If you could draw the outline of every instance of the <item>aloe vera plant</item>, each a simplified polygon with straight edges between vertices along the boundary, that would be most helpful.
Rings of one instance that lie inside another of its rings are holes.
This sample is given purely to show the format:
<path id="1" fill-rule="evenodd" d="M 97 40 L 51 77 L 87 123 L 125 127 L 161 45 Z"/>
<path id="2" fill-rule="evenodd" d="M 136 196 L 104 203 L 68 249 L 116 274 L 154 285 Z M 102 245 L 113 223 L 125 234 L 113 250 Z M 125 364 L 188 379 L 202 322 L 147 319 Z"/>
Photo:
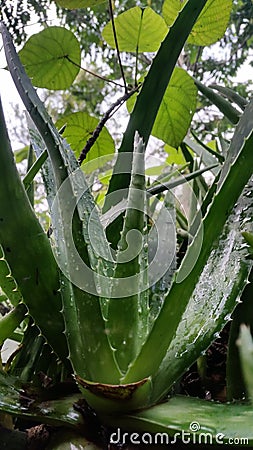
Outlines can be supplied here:
<path id="1" fill-rule="evenodd" d="M 114 429 L 101 445 L 101 428 L 97 430 L 101 446 L 125 441 L 119 430 L 126 430 L 131 444 L 153 444 L 158 435 L 166 434 L 167 443 L 176 438 L 184 444 L 185 432 L 193 444 L 199 443 L 204 431 L 212 445 L 231 443 L 241 436 L 246 444 L 252 445 L 252 405 L 241 398 L 237 404 L 216 404 L 195 398 L 173 395 L 175 384 L 195 361 L 200 361 L 204 353 L 229 321 L 246 290 L 252 289 L 248 283 L 253 264 L 244 236 L 252 236 L 253 101 L 244 104 L 241 114 L 218 94 L 204 87 L 196 80 L 186 80 L 195 91 L 194 83 L 208 97 L 237 125 L 226 154 L 219 154 L 198 142 L 182 135 L 181 149 L 191 158 L 191 150 L 200 155 L 205 167 L 197 167 L 183 179 L 171 171 L 162 175 L 149 187 L 145 173 L 145 150 L 172 78 L 178 57 L 199 16 L 208 14 L 209 0 L 188 0 L 175 14 L 174 21 L 155 56 L 139 92 L 117 155 L 102 210 L 98 209 L 89 180 L 68 143 L 54 124 L 37 94 L 14 48 L 11 37 L 3 23 L 1 29 L 8 67 L 27 111 L 30 139 L 36 160 L 22 181 L 16 168 L 3 114 L 0 107 L 0 156 L 2 171 L 0 179 L 0 285 L 4 294 L 3 299 L 14 308 L 0 320 L 1 343 L 19 331 L 22 337 L 22 347 L 0 372 L 0 410 L 7 414 L 86 432 L 85 423 L 90 420 L 89 410 L 97 425 Z M 39 169 L 45 186 L 51 218 L 50 233 L 46 233 L 36 216 L 27 190 Z M 252 344 L 249 332 L 242 328 L 240 338 L 242 365 L 248 397 L 252 398 Z M 194 184 L 190 188 L 192 209 L 188 227 L 186 218 L 178 208 L 173 187 L 191 180 Z M 177 223 L 181 226 L 191 242 L 177 268 Z M 54 394 L 46 386 L 56 386 L 74 377 L 79 393 L 66 395 Z M 215 180 L 209 190 L 202 173 L 212 169 Z M 56 58 L 73 65 L 68 53 Z M 204 198 L 200 205 L 193 206 L 198 198 Z M 232 92 L 224 91 L 229 100 Z M 43 377 L 42 388 L 38 374 Z"/>

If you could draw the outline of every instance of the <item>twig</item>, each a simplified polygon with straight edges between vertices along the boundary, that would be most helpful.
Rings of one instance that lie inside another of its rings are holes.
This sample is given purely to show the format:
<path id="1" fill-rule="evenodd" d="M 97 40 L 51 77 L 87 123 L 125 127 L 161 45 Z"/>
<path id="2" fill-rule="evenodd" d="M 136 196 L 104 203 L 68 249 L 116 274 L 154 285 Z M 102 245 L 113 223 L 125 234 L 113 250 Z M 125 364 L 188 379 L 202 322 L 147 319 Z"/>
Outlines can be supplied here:
<path id="1" fill-rule="evenodd" d="M 126 93 L 121 97 L 114 103 L 111 106 L 105 114 L 97 126 L 92 135 L 88 140 L 85 146 L 81 152 L 79 157 L 78 160 L 80 166 L 85 159 L 87 155 L 87 154 L 94 144 L 98 138 L 104 126 L 108 119 L 112 116 L 116 109 L 117 109 L 126 101 L 136 92 L 139 90 L 140 86 L 139 84 L 137 87 L 135 87 L 130 91 Z"/>
<path id="2" fill-rule="evenodd" d="M 117 56 L 120 68 L 122 78 L 124 83 L 125 93 L 129 92 L 128 91 L 127 85 L 121 59 L 120 54 L 119 47 L 118 43 L 116 30 L 113 12 L 112 1 L 113 0 L 109 0 L 109 11 L 111 19 L 112 24 L 112 28 L 113 32 L 114 40 L 116 48 Z"/>
<path id="3" fill-rule="evenodd" d="M 111 83 L 122 88 L 125 88 L 125 84 L 123 85 L 115 81 L 97 74 L 85 68 L 78 64 L 70 58 L 69 57 L 68 55 L 64 55 L 64 58 L 68 60 L 71 63 L 80 69 L 101 80 Z"/>

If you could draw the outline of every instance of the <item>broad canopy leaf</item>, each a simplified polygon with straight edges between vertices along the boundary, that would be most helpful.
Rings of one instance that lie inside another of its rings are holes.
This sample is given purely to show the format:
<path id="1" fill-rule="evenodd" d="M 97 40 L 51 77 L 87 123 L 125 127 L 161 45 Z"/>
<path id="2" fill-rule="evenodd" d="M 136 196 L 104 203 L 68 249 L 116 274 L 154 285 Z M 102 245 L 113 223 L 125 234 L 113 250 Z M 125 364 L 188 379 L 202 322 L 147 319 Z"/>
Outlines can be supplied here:
<path id="1" fill-rule="evenodd" d="M 232 0 L 208 0 L 190 34 L 188 41 L 191 44 L 202 46 L 210 45 L 214 43 L 224 35 L 230 16 L 232 5 Z M 162 10 L 162 14 L 168 26 L 172 25 L 177 17 L 181 9 L 185 6 L 186 0 L 165 0 Z"/>
<path id="2" fill-rule="evenodd" d="M 137 6 L 135 6 L 115 18 L 115 25 L 118 43 L 120 51 L 133 52 L 155 52 L 166 35 L 168 31 L 168 27 L 162 17 L 153 11 L 150 7 L 144 8 Z M 109 22 L 103 30 L 102 34 L 103 38 L 112 48 L 116 48 L 111 22 Z"/>
<path id="3" fill-rule="evenodd" d="M 190 125 L 192 117 L 196 108 L 197 94 L 197 90 L 193 80 L 184 69 L 176 67 L 173 72 L 170 82 L 166 90 L 157 115 L 151 134 L 160 139 L 170 146 L 176 148 L 178 147 L 186 135 Z M 133 107 L 136 96 L 130 98 L 128 102 L 128 108 L 130 111 Z"/>
<path id="4" fill-rule="evenodd" d="M 66 125 L 63 135 L 69 143 L 77 158 L 78 158 L 87 141 L 91 136 L 93 132 L 96 128 L 99 122 L 99 120 L 84 112 L 76 112 L 63 117 L 58 120 L 56 126 L 60 128 Z M 87 162 L 100 157 L 114 153 L 115 147 L 113 139 L 108 130 L 104 126 L 98 138 L 93 146 L 91 151 L 87 153 L 85 161 Z"/>
<path id="5" fill-rule="evenodd" d="M 20 58 L 28 75 L 32 80 L 33 84 L 37 87 L 46 88 L 54 90 L 66 89 L 70 87 L 75 79 L 80 69 L 81 53 L 79 44 L 73 33 L 65 28 L 54 26 L 45 29 L 37 34 L 31 36 L 19 53 Z"/>

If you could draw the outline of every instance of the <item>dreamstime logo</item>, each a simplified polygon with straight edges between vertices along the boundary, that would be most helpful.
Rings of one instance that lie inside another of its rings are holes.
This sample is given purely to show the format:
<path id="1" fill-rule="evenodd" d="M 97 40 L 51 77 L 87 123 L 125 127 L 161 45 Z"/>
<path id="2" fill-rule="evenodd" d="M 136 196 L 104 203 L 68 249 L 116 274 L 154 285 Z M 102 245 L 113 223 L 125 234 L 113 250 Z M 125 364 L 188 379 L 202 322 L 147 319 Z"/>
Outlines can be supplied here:
<path id="1" fill-rule="evenodd" d="M 135 445 L 170 445 L 182 443 L 185 445 L 191 444 L 204 445 L 222 445 L 226 444 L 231 445 L 249 445 L 249 439 L 242 437 L 227 437 L 222 433 L 213 433 L 201 430 L 201 426 L 198 421 L 194 421 L 189 424 L 189 431 L 182 430 L 170 435 L 165 432 L 158 432 L 152 434 L 148 432 L 138 433 L 140 432 L 123 432 L 119 427 L 110 435 L 110 444 L 119 444 L 124 445 L 129 443 Z"/>
<path id="2" fill-rule="evenodd" d="M 154 214 L 149 213 L 152 208 L 147 208 L 147 203 L 152 203 L 154 197 L 133 186 L 127 189 L 121 189 L 114 191 L 107 195 L 107 203 L 112 206 L 104 214 L 99 209 L 99 205 L 94 206 L 91 193 L 94 177 L 91 182 L 87 183 L 82 171 L 79 167 L 63 182 L 54 199 L 52 206 L 52 220 L 56 244 L 54 251 L 55 258 L 62 272 L 74 285 L 91 294 L 114 298 L 129 297 L 147 289 L 163 278 L 168 272 L 175 257 L 176 249 L 176 227 L 173 207 L 159 200 Z M 105 228 L 129 208 L 138 211 L 147 217 L 152 226 L 144 235 L 137 229 L 130 229 L 126 235 L 127 249 L 115 252 L 109 245 L 105 236 Z M 88 245 L 89 258 L 91 262 L 90 267 L 80 255 L 73 237 L 73 218 L 77 210 L 82 221 L 85 240 Z M 116 263 L 130 264 L 142 251 L 147 253 L 148 264 L 140 267 L 139 272 L 126 277 L 115 277 L 112 270 Z M 191 271 L 198 257 L 202 242 L 202 228 L 197 226 L 198 236 L 182 269 L 177 275 L 177 281 L 181 282 Z M 119 164 L 114 166 L 114 176 L 130 174 L 131 169 L 132 153 L 123 153 Z M 96 171 L 96 177 L 103 175 L 103 164 L 104 158 L 98 158 L 95 165 L 101 168 Z M 187 182 L 185 184 L 192 198 L 194 197 L 191 187 Z M 130 190 L 135 202 L 127 203 Z M 174 199 L 178 204 L 179 200 L 173 190 Z M 201 224 L 201 216 L 199 212 L 198 224 Z M 156 165 L 161 165 L 160 161 L 156 159 Z M 142 165 L 137 160 L 137 167 Z M 141 158 L 142 154 L 136 157 Z M 60 222 L 63 226 L 59 227 Z"/>

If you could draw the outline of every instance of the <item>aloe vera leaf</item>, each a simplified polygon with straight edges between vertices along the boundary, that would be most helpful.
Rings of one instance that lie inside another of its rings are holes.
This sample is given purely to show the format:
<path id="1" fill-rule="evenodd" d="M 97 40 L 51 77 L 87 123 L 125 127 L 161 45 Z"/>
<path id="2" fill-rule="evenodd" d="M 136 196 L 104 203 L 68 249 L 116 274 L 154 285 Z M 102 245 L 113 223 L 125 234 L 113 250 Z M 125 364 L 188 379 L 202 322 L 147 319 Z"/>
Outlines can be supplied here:
<path id="1" fill-rule="evenodd" d="M 247 249 L 243 247 L 243 239 L 241 235 L 241 227 L 245 220 L 249 221 L 248 226 L 253 227 L 251 220 L 253 209 L 252 198 L 247 196 L 253 187 L 252 182 L 250 188 L 245 189 L 238 201 L 237 205 L 227 220 L 221 235 L 209 257 L 180 322 L 174 338 L 169 347 L 165 357 L 153 379 L 153 385 L 152 400 L 156 399 L 163 395 L 175 380 L 179 378 L 208 347 L 222 329 L 227 321 L 231 320 L 231 315 L 238 302 L 239 296 L 245 287 L 252 265 L 252 261 L 246 260 Z"/>
<path id="2" fill-rule="evenodd" d="M 132 364 L 128 372 L 122 381 L 127 382 L 138 380 L 156 373 L 176 332 L 192 293 L 197 283 L 217 240 L 221 234 L 228 216 L 237 200 L 252 174 L 253 158 L 252 148 L 253 142 L 253 132 L 249 136 L 245 136 L 243 145 L 238 150 L 238 155 L 214 197 L 212 202 L 203 221 L 203 225 L 199 228 L 195 238 L 189 248 L 178 272 L 177 278 L 164 302 L 163 306 L 157 319 L 140 353 L 136 359 Z M 150 353 L 153 355 L 152 360 L 148 363 Z M 250 112 L 249 108 L 244 114 L 247 116 Z M 168 329 L 168 316 L 170 319 L 170 326 Z M 200 250 L 197 256 L 196 249 Z M 251 101 L 251 106 L 253 109 L 253 101 Z M 238 170 L 241 174 L 238 178 Z M 202 235 L 203 240 L 201 245 Z"/>
<path id="3" fill-rule="evenodd" d="M 119 374 L 113 358 L 113 352 L 108 342 L 98 296 L 94 280 L 94 273 L 88 270 L 88 279 L 79 267 L 80 263 L 89 269 L 95 259 L 95 264 L 99 263 L 104 256 L 109 259 L 107 243 L 104 238 L 103 230 L 100 223 L 96 218 L 96 209 L 82 172 L 79 168 L 71 150 L 55 128 L 43 104 L 37 95 L 19 60 L 12 42 L 11 36 L 3 25 L 1 27 L 8 66 L 20 95 L 31 117 L 39 131 L 46 145 L 52 165 L 52 172 L 54 176 L 55 191 L 57 191 L 57 199 L 54 203 L 55 207 L 52 212 L 52 217 L 57 246 L 55 254 L 58 264 L 64 273 L 61 277 L 61 294 L 65 310 L 64 314 L 69 346 L 73 352 L 72 364 L 78 366 L 79 374 L 85 376 L 88 365 L 91 377 L 97 378 L 103 377 L 102 381 L 106 382 L 110 376 L 112 382 L 117 382 Z M 99 250 L 102 257 L 97 257 L 96 252 L 88 253 L 88 243 L 92 234 L 97 237 L 94 241 L 99 242 Z M 71 284 L 68 279 L 74 278 L 77 273 L 81 273 L 77 280 L 82 283 L 81 289 Z M 86 283 L 91 288 L 92 294 L 88 293 Z M 73 237 L 74 247 L 68 247 Z M 72 324 L 77 322 L 78 328 Z M 92 227 L 91 234 L 88 226 Z M 82 360 L 86 360 L 82 367 Z M 94 329 L 94 320 L 97 324 Z"/>
<path id="4" fill-rule="evenodd" d="M 213 84 L 209 86 L 210 88 L 218 91 L 226 97 L 231 101 L 238 105 L 243 111 L 247 105 L 247 100 L 232 89 L 225 86 L 221 86 L 216 84 Z"/>
<path id="5" fill-rule="evenodd" d="M 183 142 L 198 156 L 199 156 L 205 165 L 206 166 L 213 165 L 217 164 L 217 159 L 211 153 L 206 151 L 204 147 L 200 145 L 196 142 L 191 139 L 190 137 L 186 136 Z M 216 167 L 212 169 L 212 173 L 216 176 L 220 169 Z"/>
<path id="6" fill-rule="evenodd" d="M 65 360 L 67 353 L 66 339 L 63 334 L 64 326 L 62 317 L 60 313 L 61 303 L 58 291 L 59 286 L 57 268 L 48 239 L 37 219 L 31 206 L 16 168 L 4 120 L 3 111 L 0 105 L 0 146 L 2 174 L 0 181 L 0 239 L 6 259 L 11 270 L 11 274 L 15 279 L 25 302 L 31 315 L 36 317 L 38 325 L 59 356 Z M 45 301 L 50 298 L 50 309 L 45 308 Z M 17 236 L 23 237 L 17 240 Z"/>
<path id="7" fill-rule="evenodd" d="M 198 144 L 201 146 L 208 152 L 217 158 L 220 163 L 223 163 L 225 159 L 223 155 L 214 150 L 199 139 L 196 133 L 192 130 L 191 129 L 191 133 Z"/>
<path id="8" fill-rule="evenodd" d="M 159 261 L 166 265 L 167 269 L 163 276 L 154 284 L 150 287 L 149 300 L 149 324 L 151 329 L 153 324 L 153 323 L 161 308 L 165 297 L 166 296 L 171 285 L 176 268 L 176 219 L 175 200 L 171 192 L 167 192 L 164 199 L 163 204 L 153 225 L 149 233 L 148 243 L 149 249 L 149 264 L 152 261 L 158 251 L 158 257 Z M 162 246 L 159 247 L 158 239 L 162 242 Z M 165 241 L 167 245 L 163 245 Z"/>
<path id="9" fill-rule="evenodd" d="M 7 296 L 13 306 L 17 306 L 17 305 L 22 299 L 22 295 L 18 288 L 17 284 L 15 280 L 12 276 L 11 274 L 11 270 L 5 258 L 2 246 L 0 244 L 0 285 L 2 290 Z"/>
<path id="10" fill-rule="evenodd" d="M 253 401 L 253 342 L 251 333 L 250 328 L 243 324 L 240 327 L 240 332 L 238 342 L 240 356 L 242 368 L 243 376 L 245 383 L 248 396 L 251 402 Z"/>
<path id="11" fill-rule="evenodd" d="M 136 355 L 146 335 L 147 328 L 148 304 L 145 282 L 145 272 L 147 272 L 147 262 L 143 265 L 141 261 L 147 259 L 147 250 L 144 243 L 145 237 L 146 194 L 144 156 L 145 146 L 142 140 L 137 135 L 133 158 L 133 162 L 131 178 L 126 207 L 126 211 L 124 219 L 123 228 L 116 255 L 116 265 L 113 277 L 118 278 L 119 283 L 115 282 L 112 288 L 112 298 L 109 300 L 107 326 L 109 339 L 113 348 L 115 349 L 115 357 L 122 371 L 126 371 L 129 364 Z M 122 282 L 126 281 L 123 289 Z"/>
<path id="12" fill-rule="evenodd" d="M 77 394 L 66 397 L 62 397 L 59 399 L 49 400 L 45 401 L 45 395 L 43 396 L 43 391 L 38 390 L 31 385 L 26 384 L 24 385 L 18 378 L 8 375 L 1 371 L 0 374 L 0 410 L 17 417 L 21 417 L 41 423 L 45 423 L 54 426 L 61 426 L 72 427 L 81 429 L 84 425 L 84 421 L 81 413 L 74 409 L 73 404 L 79 400 L 81 396 Z"/>
<path id="13" fill-rule="evenodd" d="M 204 173 L 218 166 L 218 164 L 214 164 L 214 165 L 209 166 L 202 169 L 196 170 L 192 172 L 189 174 L 182 175 L 181 177 L 171 181 L 162 183 L 163 184 L 155 184 L 154 186 L 150 186 L 147 190 L 149 194 L 154 195 L 158 194 L 164 191 L 164 190 L 168 190 L 173 189 L 173 188 L 183 184 L 192 180 Z"/>
<path id="14" fill-rule="evenodd" d="M 28 187 L 27 190 L 27 195 L 32 206 L 34 209 L 34 185 L 33 180 Z M 34 155 L 32 147 L 30 145 L 28 153 L 27 168 L 27 173 L 33 164 L 34 156 Z"/>
<path id="15" fill-rule="evenodd" d="M 61 194 L 62 208 L 52 208 L 57 189 L 53 174 L 53 169 L 49 159 L 43 165 L 43 177 L 47 192 L 48 201 L 52 212 L 53 235 L 57 241 L 58 261 L 64 269 L 65 275 L 61 273 L 61 292 L 63 303 L 63 309 L 66 328 L 66 335 L 68 342 L 71 362 L 75 371 L 81 378 L 99 380 L 105 382 L 117 383 L 121 375 L 114 361 L 113 351 L 109 345 L 101 310 L 99 297 L 88 292 L 92 288 L 95 293 L 97 289 L 93 275 L 90 269 L 93 263 L 93 269 L 97 269 L 102 257 L 110 259 L 110 255 L 103 246 L 105 239 L 90 191 L 85 181 L 84 174 L 78 169 L 76 159 L 64 140 L 62 146 L 65 148 L 69 166 L 73 168 L 75 174 L 71 180 L 75 194 L 79 217 L 75 220 L 76 231 L 79 235 L 79 251 L 88 269 L 89 283 L 89 289 L 85 292 L 85 275 L 79 267 L 79 261 L 75 262 L 75 258 L 68 249 L 68 242 L 71 242 L 72 228 L 68 226 L 71 215 L 66 208 L 69 191 L 69 187 Z M 43 153 L 43 142 L 40 135 L 28 120 L 30 135 L 35 152 L 38 157 Z M 91 245 L 89 254 L 87 248 L 90 241 L 90 234 L 97 237 L 100 256 L 92 252 Z M 80 289 L 70 281 L 74 271 L 80 272 L 79 283 L 81 277 L 82 288 Z M 92 216 L 92 234 L 88 227 Z M 72 267 L 68 267 L 67 261 L 71 261 Z M 80 236 L 81 232 L 85 240 Z M 66 274 L 71 275 L 67 279 Z M 72 202 L 74 197 L 70 196 Z M 77 199 L 81 195 L 78 203 Z"/>
<path id="16" fill-rule="evenodd" d="M 158 111 L 163 97 L 182 48 L 192 28 L 200 13 L 205 5 L 207 0 L 189 0 L 179 14 L 176 20 L 161 45 L 154 59 L 151 67 L 145 79 L 140 93 L 138 96 L 120 147 L 119 154 L 109 186 L 108 193 L 121 189 L 128 188 L 130 182 L 131 164 L 131 160 L 129 160 L 129 165 L 126 169 L 125 174 L 119 174 L 118 170 L 121 164 L 121 160 L 120 153 L 133 151 L 134 133 L 138 131 L 139 135 L 144 139 L 145 144 L 147 144 Z M 107 211 L 111 206 L 110 197 L 106 199 L 104 210 Z"/>
<path id="17" fill-rule="evenodd" d="M 33 165 L 30 168 L 23 179 L 23 182 L 25 189 L 28 189 L 37 174 L 46 160 L 48 156 L 48 154 L 46 150 L 44 150 L 42 154 L 41 154 L 39 158 L 37 158 Z"/>
<path id="18" fill-rule="evenodd" d="M 253 414 L 252 407 L 248 404 L 226 404 L 210 402 L 196 398 L 180 396 L 176 396 L 163 403 L 141 411 L 125 415 L 109 416 L 105 417 L 106 423 L 114 427 L 119 427 L 128 431 L 128 438 L 132 432 L 137 432 L 137 436 L 132 434 L 135 443 L 139 439 L 141 444 L 152 444 L 152 448 L 160 444 L 176 444 L 175 447 L 179 447 L 182 440 L 190 448 L 194 448 L 198 443 L 203 449 L 205 445 L 210 444 L 215 448 L 224 447 L 220 444 L 234 444 L 238 449 L 239 437 L 241 445 L 252 446 L 253 442 L 253 432 L 252 428 Z M 120 434 L 122 439 L 123 432 L 117 428 L 115 433 L 111 435 L 111 443 L 114 444 Z M 146 434 L 141 435 L 142 431 Z M 192 443 L 194 447 L 189 446 Z"/>
<path id="19" fill-rule="evenodd" d="M 227 398 L 230 402 L 235 399 L 240 399 L 245 397 L 245 391 L 246 393 L 245 384 L 243 378 L 242 369 L 240 361 L 239 349 L 237 343 L 241 324 L 245 324 L 249 326 L 253 327 L 253 310 L 252 306 L 253 292 L 253 271 L 252 269 L 248 280 L 249 282 L 244 289 L 241 298 L 241 303 L 238 304 L 232 316 L 233 319 L 231 324 L 229 336 L 227 357 L 226 370 L 226 376 Z"/>
<path id="20" fill-rule="evenodd" d="M 230 167 L 233 163 L 237 156 L 239 150 L 242 146 L 244 142 L 245 137 L 249 135 L 253 129 L 253 104 L 252 99 L 246 107 L 236 128 L 236 133 L 234 133 L 232 140 L 227 152 L 227 156 L 224 164 L 222 170 L 218 183 L 218 187 L 222 184 L 224 179 L 225 178 Z"/>
<path id="21" fill-rule="evenodd" d="M 5 339 L 9 338 L 12 332 L 16 331 L 15 330 L 20 324 L 24 319 L 27 313 L 27 308 L 24 303 L 20 303 L 10 312 L 4 316 L 0 319 L 0 345 L 2 345 Z"/>
<path id="22" fill-rule="evenodd" d="M 232 104 L 228 101 L 222 96 L 216 93 L 210 88 L 206 86 L 199 81 L 195 78 L 194 79 L 195 83 L 199 91 L 215 105 L 224 115 L 232 124 L 237 124 L 241 115 L 239 111 L 231 105 Z"/>

